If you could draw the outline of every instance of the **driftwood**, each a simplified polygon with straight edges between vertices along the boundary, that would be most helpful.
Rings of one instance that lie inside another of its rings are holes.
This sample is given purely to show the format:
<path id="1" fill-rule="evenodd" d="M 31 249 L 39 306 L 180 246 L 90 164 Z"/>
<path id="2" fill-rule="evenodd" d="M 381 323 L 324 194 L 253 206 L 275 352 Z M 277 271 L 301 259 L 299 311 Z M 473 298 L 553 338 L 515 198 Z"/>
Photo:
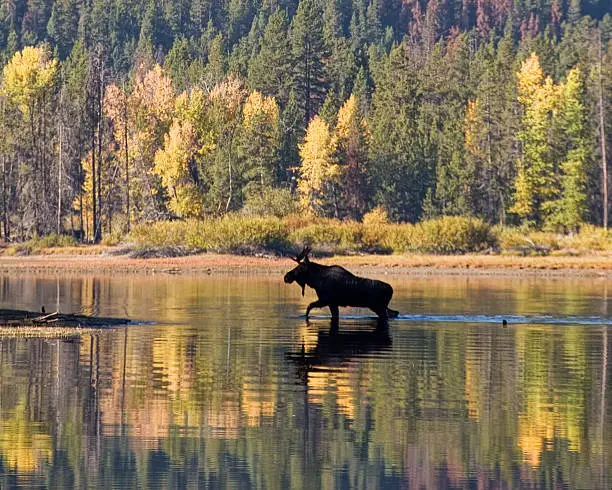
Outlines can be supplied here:
<path id="1" fill-rule="evenodd" d="M 85 315 L 67 314 L 56 312 L 48 314 L 18 310 L 12 310 L 0 309 L 0 328 L 5 327 L 47 327 L 80 328 L 90 328 L 99 329 L 130 324 L 130 320 L 120 318 L 94 317 Z"/>

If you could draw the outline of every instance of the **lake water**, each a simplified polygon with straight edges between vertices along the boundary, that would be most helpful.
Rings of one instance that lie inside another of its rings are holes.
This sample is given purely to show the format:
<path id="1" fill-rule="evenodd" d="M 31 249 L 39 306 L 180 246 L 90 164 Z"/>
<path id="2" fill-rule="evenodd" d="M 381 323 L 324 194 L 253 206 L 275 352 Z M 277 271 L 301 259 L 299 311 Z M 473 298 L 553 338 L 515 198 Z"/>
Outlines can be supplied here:
<path id="1" fill-rule="evenodd" d="M 329 332 L 328 310 L 317 310 L 309 326 L 301 315 L 315 294 L 308 290 L 304 299 L 296 285 L 284 285 L 281 277 L 249 276 L 0 276 L 0 305 L 9 308 L 56 310 L 154 321 L 66 340 L 0 337 L 0 488 L 328 488 L 611 489 L 612 447 L 612 330 L 612 282 L 602 279 L 564 279 L 385 276 L 396 291 L 391 306 L 404 314 L 381 330 L 366 310 L 343 310 L 338 333 Z"/>

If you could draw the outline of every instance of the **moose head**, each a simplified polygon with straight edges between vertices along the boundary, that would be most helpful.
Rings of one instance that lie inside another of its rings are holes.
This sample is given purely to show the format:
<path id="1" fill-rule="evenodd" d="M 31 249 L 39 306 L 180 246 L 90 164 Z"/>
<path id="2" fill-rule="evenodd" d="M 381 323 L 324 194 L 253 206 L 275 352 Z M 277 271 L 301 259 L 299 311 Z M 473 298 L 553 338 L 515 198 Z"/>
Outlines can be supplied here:
<path id="1" fill-rule="evenodd" d="M 308 255 L 311 250 L 307 245 L 295 258 L 292 258 L 298 265 L 284 275 L 284 283 L 290 284 L 296 282 L 302 287 L 302 295 L 304 296 L 305 287 L 307 282 L 308 270 L 310 263 Z"/>

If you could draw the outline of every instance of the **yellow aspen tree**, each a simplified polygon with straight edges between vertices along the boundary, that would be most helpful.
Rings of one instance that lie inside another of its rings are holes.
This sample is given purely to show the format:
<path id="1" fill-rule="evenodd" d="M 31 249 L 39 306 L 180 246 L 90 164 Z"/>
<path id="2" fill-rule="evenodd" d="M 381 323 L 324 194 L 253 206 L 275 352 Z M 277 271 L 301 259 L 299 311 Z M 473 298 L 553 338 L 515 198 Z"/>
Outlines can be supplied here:
<path id="1" fill-rule="evenodd" d="M 28 156 L 20 163 L 28 170 L 24 172 L 23 192 L 19 195 L 23 200 L 23 209 L 33 217 L 33 232 L 40 233 L 50 231 L 52 208 L 52 199 L 49 194 L 51 177 L 50 175 L 51 153 L 48 124 L 50 118 L 51 96 L 57 73 L 57 60 L 53 59 L 47 48 L 27 46 L 21 51 L 16 52 L 8 63 L 4 66 L 2 83 L 0 87 L 0 93 L 22 113 L 24 122 L 28 125 L 24 130 L 24 139 L 29 147 L 24 153 Z"/>
<path id="2" fill-rule="evenodd" d="M 126 226 L 128 233 L 130 230 L 131 218 L 130 195 L 130 153 L 130 141 L 133 137 L 133 133 L 135 129 L 135 121 L 133 101 L 126 92 L 125 87 L 120 88 L 115 84 L 111 84 L 106 87 L 105 95 L 103 101 L 103 110 L 107 117 L 110 118 L 113 124 L 115 140 L 118 144 L 116 155 L 117 160 L 123 161 L 123 165 L 125 180 L 125 204 Z"/>
<path id="3" fill-rule="evenodd" d="M 331 205 L 337 215 L 337 200 L 335 194 L 336 187 L 342 174 L 341 169 L 336 160 L 337 137 L 332 135 L 326 122 L 316 116 L 310 121 L 303 143 L 299 147 L 301 165 L 298 169 L 298 190 L 302 208 L 307 212 L 317 215 L 329 214 L 327 211 Z"/>
<path id="4" fill-rule="evenodd" d="M 524 220 L 541 223 L 550 209 L 551 204 L 557 196 L 557 189 L 554 163 L 551 156 L 551 146 L 549 140 L 549 134 L 551 123 L 551 116 L 557 96 L 558 90 L 550 77 L 544 78 L 544 74 L 537 55 L 533 52 L 530 57 L 524 61 L 517 76 L 518 99 L 524 111 L 518 138 L 522 143 L 522 156 L 517 163 L 517 177 L 515 181 L 514 204 L 510 211 L 516 213 Z"/>
<path id="5" fill-rule="evenodd" d="M 137 72 L 132 83 L 133 87 L 129 94 L 126 88 L 112 84 L 107 87 L 103 103 L 104 112 L 113 122 L 114 136 L 118 144 L 118 150 L 114 155 L 117 160 L 122 162 L 125 174 L 126 200 L 126 212 L 129 216 L 128 223 L 140 216 L 163 210 L 162 190 L 159 176 L 153 171 L 155 164 L 155 156 L 158 149 L 164 145 L 164 137 L 168 132 L 174 116 L 176 98 L 169 78 L 162 68 L 156 65 L 150 70 Z"/>
<path id="6" fill-rule="evenodd" d="M 238 163 L 235 138 L 242 120 L 241 113 L 246 92 L 241 81 L 231 76 L 222 82 L 216 85 L 209 95 L 210 107 L 208 114 L 208 121 L 213 132 L 216 149 L 212 166 L 212 173 L 211 192 L 215 207 L 218 213 L 229 212 L 232 208 L 236 210 L 238 200 L 234 199 L 240 190 L 236 183 L 239 173 L 235 170 Z"/>
<path id="7" fill-rule="evenodd" d="M 464 121 L 465 133 L 465 147 L 469 155 L 476 159 L 480 159 L 484 158 L 483 141 L 484 126 L 481 113 L 482 111 L 480 99 L 475 99 L 473 100 L 468 100 Z"/>
<path id="8" fill-rule="evenodd" d="M 342 191 L 342 201 L 353 218 L 358 219 L 365 213 L 368 199 L 367 190 L 367 140 L 368 134 L 366 121 L 360 113 L 356 96 L 352 94 L 339 110 L 335 132 L 338 143 L 338 157 L 343 168 Z"/>
<path id="9" fill-rule="evenodd" d="M 154 172 L 160 176 L 170 199 L 168 206 L 171 211 L 182 217 L 202 217 L 204 209 L 204 204 L 202 196 L 197 186 L 197 170 L 195 166 L 195 158 L 197 150 L 196 137 L 194 129 L 190 122 L 175 119 L 172 124 L 168 133 L 165 137 L 164 148 L 157 151 L 155 158 Z"/>
<path id="10" fill-rule="evenodd" d="M 41 99 L 53 84 L 57 70 L 57 60 L 53 59 L 45 48 L 28 46 L 21 51 L 16 53 L 3 69 L 2 93 L 12 101 L 16 103 L 24 115 L 31 119 L 35 116 L 34 112 L 39 104 L 42 103 Z"/>

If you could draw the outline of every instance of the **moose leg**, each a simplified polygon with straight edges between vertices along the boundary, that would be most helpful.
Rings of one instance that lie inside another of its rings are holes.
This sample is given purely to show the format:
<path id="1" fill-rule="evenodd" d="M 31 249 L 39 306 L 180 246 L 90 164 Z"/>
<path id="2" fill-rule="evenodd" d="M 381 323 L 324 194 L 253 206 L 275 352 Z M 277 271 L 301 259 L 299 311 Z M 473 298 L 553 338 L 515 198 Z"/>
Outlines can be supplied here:
<path id="1" fill-rule="evenodd" d="M 383 321 L 387 321 L 388 319 L 388 310 L 386 306 L 378 307 L 380 306 L 374 306 L 369 309 L 371 309 L 378 315 L 379 319 Z"/>
<path id="2" fill-rule="evenodd" d="M 391 308 L 387 308 L 387 314 L 389 318 L 397 318 L 399 315 L 399 311 L 390 309 Z"/>
<path id="3" fill-rule="evenodd" d="M 307 308 L 306 313 L 306 320 L 308 320 L 310 311 L 314 308 L 321 308 L 327 306 L 327 304 L 321 300 L 317 300 L 317 301 L 310 303 Z"/>
<path id="4" fill-rule="evenodd" d="M 332 320 L 336 320 L 337 321 L 339 317 L 339 309 L 337 305 L 329 305 L 329 307 L 331 314 Z"/>

